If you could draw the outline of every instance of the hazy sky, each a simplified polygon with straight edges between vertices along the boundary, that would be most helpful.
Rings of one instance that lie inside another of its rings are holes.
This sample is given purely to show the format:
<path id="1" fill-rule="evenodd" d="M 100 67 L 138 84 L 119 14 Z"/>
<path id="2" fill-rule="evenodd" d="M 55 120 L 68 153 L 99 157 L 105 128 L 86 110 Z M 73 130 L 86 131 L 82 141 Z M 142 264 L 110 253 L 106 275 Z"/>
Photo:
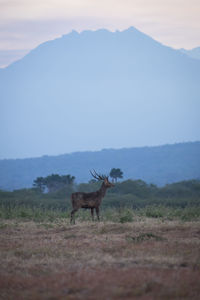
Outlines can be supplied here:
<path id="1" fill-rule="evenodd" d="M 67 33 L 74 29 L 80 31 L 87 29 L 97 29 L 103 27 L 112 30 L 122 30 L 131 26 L 135 27 L 163 43 L 176 48 L 184 48 L 189 49 L 200 46 L 200 0 L 33 0 L 0 0 L 0 65 L 6 65 L 6 62 L 12 57 L 22 55 L 28 50 L 47 40 L 52 39 Z"/>

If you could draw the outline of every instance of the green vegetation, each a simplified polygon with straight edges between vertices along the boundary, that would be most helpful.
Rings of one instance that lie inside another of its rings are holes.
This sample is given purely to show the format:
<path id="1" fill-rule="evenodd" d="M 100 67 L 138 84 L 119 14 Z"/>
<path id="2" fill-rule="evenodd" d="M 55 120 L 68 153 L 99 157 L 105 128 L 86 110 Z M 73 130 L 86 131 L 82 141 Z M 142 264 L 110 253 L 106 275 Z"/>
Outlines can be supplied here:
<path id="1" fill-rule="evenodd" d="M 133 222 L 147 218 L 159 219 L 162 221 L 166 221 L 179 220 L 185 222 L 192 221 L 196 221 L 200 220 L 200 207 L 173 208 L 161 206 L 157 207 L 151 206 L 134 210 L 129 208 L 118 209 L 114 208 L 107 209 L 102 211 L 100 219 L 104 222 L 110 221 L 116 223 L 126 223 Z M 12 207 L 0 206 L 0 219 L 5 220 L 17 219 L 23 221 L 46 222 L 59 222 L 59 220 L 66 220 L 69 224 L 70 218 L 70 210 L 65 211 L 59 210 L 26 207 L 24 206 Z M 76 217 L 77 221 L 82 222 L 87 221 L 91 221 L 90 211 L 78 210 Z"/>
<path id="2" fill-rule="evenodd" d="M 109 175 L 115 183 L 116 182 L 117 182 L 118 177 L 120 179 L 124 178 L 123 177 L 123 173 L 119 168 L 115 169 L 117 168 L 112 168 Z"/>
<path id="3" fill-rule="evenodd" d="M 39 190 L 40 192 L 44 192 L 46 190 L 51 193 L 62 189 L 63 188 L 67 187 L 68 189 L 73 185 L 75 178 L 74 176 L 69 175 L 65 175 L 61 176 L 57 174 L 53 174 L 46 177 L 37 177 L 36 180 L 34 180 L 33 186 Z"/>
<path id="4" fill-rule="evenodd" d="M 138 218 L 148 217 L 151 218 L 159 218 L 163 220 L 169 220 L 178 219 L 185 221 L 198 220 L 200 217 L 200 181 L 196 180 L 184 181 L 168 185 L 164 187 L 160 188 L 152 184 L 148 184 L 141 180 L 127 180 L 122 182 L 116 183 L 115 187 L 109 190 L 101 205 L 101 220 L 106 221 L 110 221 L 122 223 L 131 222 Z M 101 184 L 100 182 L 91 181 L 83 184 L 75 185 L 72 177 L 68 175 L 73 181 L 61 186 L 60 189 L 49 189 L 49 193 L 43 193 L 43 189 L 37 188 L 16 190 L 12 192 L 0 191 L 0 218 L 5 219 L 18 219 L 39 221 L 40 222 L 44 220 L 51 222 L 61 218 L 69 218 L 71 207 L 70 195 L 74 191 L 80 191 L 89 192 L 97 190 Z M 81 221 L 86 221 L 91 219 L 89 210 L 80 210 L 77 214 L 77 219 Z"/>

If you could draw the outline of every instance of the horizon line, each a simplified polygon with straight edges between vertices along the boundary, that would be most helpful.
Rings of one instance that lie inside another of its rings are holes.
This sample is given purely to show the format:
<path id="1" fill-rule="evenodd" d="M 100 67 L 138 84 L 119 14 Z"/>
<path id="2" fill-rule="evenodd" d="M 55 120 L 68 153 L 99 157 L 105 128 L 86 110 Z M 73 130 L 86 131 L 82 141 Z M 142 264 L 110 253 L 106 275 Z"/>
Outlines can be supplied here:
<path id="1" fill-rule="evenodd" d="M 98 152 L 114 150 L 114 151 L 123 150 L 135 149 L 142 148 L 156 148 L 160 147 L 177 145 L 181 144 L 185 144 L 200 143 L 200 140 L 196 140 L 196 141 L 177 142 L 172 143 L 168 143 L 157 145 L 153 145 L 147 146 L 149 145 L 143 146 L 124 147 L 120 148 L 104 148 L 97 150 L 84 150 L 69 152 L 64 152 L 66 153 L 47 155 L 49 154 L 43 154 L 39 156 L 34 156 L 19 158 L 0 158 L 0 161 L 9 160 L 21 160 L 32 159 L 36 159 L 46 157 L 55 157 L 69 155 L 80 153 L 87 153 L 89 152 L 94 153 Z"/>

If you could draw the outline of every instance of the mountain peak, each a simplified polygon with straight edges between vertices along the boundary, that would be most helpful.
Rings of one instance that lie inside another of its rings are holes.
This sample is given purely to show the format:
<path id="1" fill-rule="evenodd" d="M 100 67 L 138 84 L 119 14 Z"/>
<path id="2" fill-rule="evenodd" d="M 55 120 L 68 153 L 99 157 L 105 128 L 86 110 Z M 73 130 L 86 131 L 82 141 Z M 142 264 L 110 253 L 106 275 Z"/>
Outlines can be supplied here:
<path id="1" fill-rule="evenodd" d="M 106 34 L 111 33 L 108 29 L 102 28 L 95 30 L 85 30 L 80 33 L 80 35 L 97 35 L 97 36 Z"/>
<path id="2" fill-rule="evenodd" d="M 125 32 L 136 33 L 143 33 L 134 27 L 132 26 L 131 26 L 128 28 L 121 32 Z"/>
<path id="3" fill-rule="evenodd" d="M 63 38 L 70 36 L 78 36 L 79 34 L 76 30 L 72 30 L 70 33 L 64 34 L 60 37 Z"/>
<path id="4" fill-rule="evenodd" d="M 50 154 L 64 152 L 73 152 L 79 150 L 93 150 L 103 148 L 113 148 L 128 147 L 134 145 L 148 145 L 166 143 L 177 141 L 200 139 L 198 127 L 199 121 L 198 113 L 199 109 L 200 87 L 199 83 L 200 73 L 200 61 L 189 58 L 178 51 L 162 45 L 133 27 L 130 27 L 124 31 L 117 33 L 103 29 L 78 33 L 74 31 L 64 37 L 53 40 L 42 44 L 17 63 L 11 65 L 0 72 L 0 81 L 1 85 L 0 94 L 0 111 L 4 111 L 4 117 L 1 121 L 1 131 L 0 136 L 2 157 L 16 157 L 18 152 L 22 156 L 37 156 L 41 153 Z"/>

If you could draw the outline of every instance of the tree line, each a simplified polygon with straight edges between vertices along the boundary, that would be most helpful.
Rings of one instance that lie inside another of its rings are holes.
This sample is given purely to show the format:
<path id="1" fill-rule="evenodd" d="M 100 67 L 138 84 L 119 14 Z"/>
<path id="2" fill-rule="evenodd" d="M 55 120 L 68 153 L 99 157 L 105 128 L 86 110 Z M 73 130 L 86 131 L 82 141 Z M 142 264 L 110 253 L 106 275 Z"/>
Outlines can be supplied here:
<path id="1" fill-rule="evenodd" d="M 33 187 L 37 189 L 41 192 L 45 192 L 52 193 L 67 187 L 73 186 L 75 182 L 75 176 L 69 175 L 71 174 L 65 175 L 52 174 L 46 177 L 38 177 L 34 180 L 33 185 Z M 111 176 L 112 181 L 116 183 L 118 179 L 122 179 L 123 177 L 123 172 L 118 168 L 112 168 L 109 174 L 110 178 Z M 91 183 L 96 181 L 93 178 L 90 182 Z"/>
<path id="2" fill-rule="evenodd" d="M 140 179 L 132 180 L 118 180 L 123 178 L 123 172 L 119 169 L 112 169 L 109 174 L 112 180 L 115 182 L 115 186 L 109 190 L 102 202 L 102 209 L 107 208 L 116 207 L 114 208 L 128 207 L 136 209 L 151 205 L 173 207 L 178 207 L 182 208 L 187 207 L 193 207 L 200 206 L 200 180 L 190 180 L 169 184 L 162 187 L 159 187 L 153 184 L 149 184 Z M 92 179 L 87 183 L 76 184 L 75 177 L 69 174 L 65 175 L 52 174 L 45 177 L 37 177 L 33 183 L 33 188 L 23 189 L 17 190 L 10 192 L 0 190 L 0 206 L 11 207 L 24 206 L 34 208 L 38 207 L 44 209 L 58 209 L 64 211 L 71 209 L 71 202 L 70 197 L 72 193 L 76 191 L 87 192 L 93 192 L 100 188 L 101 182 Z"/>

